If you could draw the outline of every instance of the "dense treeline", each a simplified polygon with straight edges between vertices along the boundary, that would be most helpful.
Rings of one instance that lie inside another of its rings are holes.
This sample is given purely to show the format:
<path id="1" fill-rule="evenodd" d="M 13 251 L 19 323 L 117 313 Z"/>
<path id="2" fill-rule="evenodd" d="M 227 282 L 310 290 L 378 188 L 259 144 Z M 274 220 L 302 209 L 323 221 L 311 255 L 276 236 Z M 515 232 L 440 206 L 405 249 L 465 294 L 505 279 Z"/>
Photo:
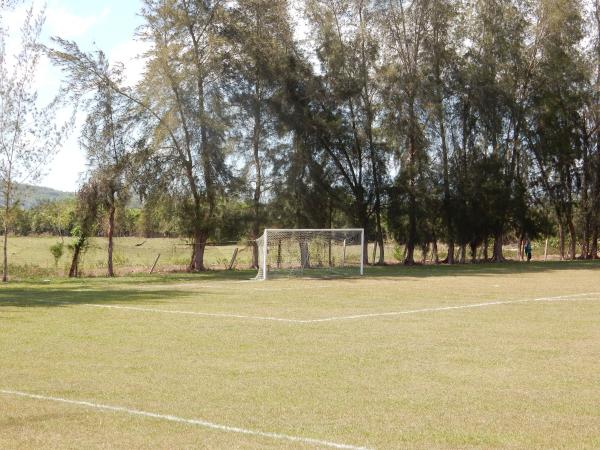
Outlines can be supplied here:
<path id="1" fill-rule="evenodd" d="M 62 237 L 69 237 L 74 235 L 81 224 L 77 201 L 74 197 L 73 199 L 40 201 L 30 208 L 24 208 L 18 204 L 13 207 L 11 213 L 12 233 L 17 236 L 38 236 L 42 235 Z M 186 232 L 178 227 L 178 221 L 172 217 L 173 210 L 166 205 L 147 204 L 140 206 L 123 205 L 116 208 L 113 229 L 114 235 L 118 237 L 128 237 L 137 236 L 149 238 L 162 237 L 176 237 L 187 238 Z M 228 206 L 228 214 L 223 217 L 219 225 L 214 231 L 211 240 L 212 244 L 242 242 L 246 239 L 245 231 L 251 219 L 249 206 L 243 202 L 238 202 L 237 206 L 232 204 Z M 90 229 L 94 237 L 107 237 L 109 232 L 109 211 L 99 208 Z M 0 210 L 0 219 L 5 214 Z"/>
<path id="2" fill-rule="evenodd" d="M 436 250 L 439 241 L 448 245 L 447 263 L 478 259 L 503 261 L 502 243 L 553 234 L 559 237 L 561 258 L 597 258 L 600 223 L 600 0 L 306 0 L 300 3 L 286 0 L 144 0 L 139 37 L 148 44 L 144 77 L 134 88 L 124 84 L 123 66 L 110 66 L 103 52 L 85 53 L 73 42 L 57 39 L 49 54 L 66 74 L 65 98 L 89 111 L 81 141 L 90 161 L 89 181 L 80 195 L 80 205 L 94 201 L 99 208 L 78 208 L 75 214 L 84 223 L 98 223 L 81 216 L 91 213 L 107 215 L 109 237 L 113 235 L 115 213 L 133 192 L 143 199 L 149 228 L 174 231 L 194 240 L 191 270 L 202 270 L 205 243 L 225 236 L 254 240 L 264 227 L 365 227 L 370 241 L 378 242 L 378 261 L 384 262 L 384 239 L 392 237 L 406 246 L 405 264 L 415 263 L 415 249 Z"/>

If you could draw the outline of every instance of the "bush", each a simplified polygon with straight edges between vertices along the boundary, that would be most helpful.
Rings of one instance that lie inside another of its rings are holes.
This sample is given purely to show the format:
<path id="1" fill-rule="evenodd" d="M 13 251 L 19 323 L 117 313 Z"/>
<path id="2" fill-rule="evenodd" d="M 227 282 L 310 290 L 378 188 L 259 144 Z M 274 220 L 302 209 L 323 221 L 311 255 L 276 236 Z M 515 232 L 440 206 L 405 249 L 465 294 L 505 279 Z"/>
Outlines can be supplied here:
<path id="1" fill-rule="evenodd" d="M 55 262 L 55 266 L 58 267 L 59 260 L 61 259 L 64 253 L 64 243 L 62 242 L 57 242 L 57 243 L 53 245 L 50 247 L 50 251 L 54 258 Z"/>

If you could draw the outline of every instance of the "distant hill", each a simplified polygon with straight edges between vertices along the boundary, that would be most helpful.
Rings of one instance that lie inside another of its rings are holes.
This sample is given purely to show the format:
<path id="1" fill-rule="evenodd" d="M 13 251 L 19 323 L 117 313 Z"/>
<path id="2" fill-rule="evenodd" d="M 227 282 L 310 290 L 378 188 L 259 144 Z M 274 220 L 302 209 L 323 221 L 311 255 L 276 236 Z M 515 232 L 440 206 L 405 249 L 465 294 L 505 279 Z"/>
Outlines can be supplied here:
<path id="1" fill-rule="evenodd" d="M 25 184 L 21 184 L 16 187 L 14 199 L 19 201 L 21 205 L 24 209 L 30 209 L 43 202 L 50 201 L 57 201 L 76 198 L 77 193 L 61 191 L 46 187 L 29 185 Z M 127 206 L 130 208 L 142 208 L 142 203 L 137 195 L 132 195 Z M 0 204 L 2 204 L 1 198 L 0 200 Z"/>
<path id="2" fill-rule="evenodd" d="M 14 198 L 18 200 L 24 209 L 29 209 L 44 201 L 54 201 L 75 198 L 76 194 L 72 192 L 65 192 L 45 187 L 21 184 L 16 187 Z"/>

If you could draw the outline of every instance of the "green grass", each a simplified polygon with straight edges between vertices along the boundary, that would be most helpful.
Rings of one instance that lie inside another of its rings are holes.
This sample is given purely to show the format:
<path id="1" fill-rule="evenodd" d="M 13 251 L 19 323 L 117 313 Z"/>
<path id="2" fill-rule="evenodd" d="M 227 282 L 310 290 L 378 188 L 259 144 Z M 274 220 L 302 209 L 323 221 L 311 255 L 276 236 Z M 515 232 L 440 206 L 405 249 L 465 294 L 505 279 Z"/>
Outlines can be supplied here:
<path id="1" fill-rule="evenodd" d="M 380 316 L 328 322 L 290 323 L 240 318 L 173 314 L 92 307 L 87 304 L 309 320 L 337 316 L 392 312 L 499 301 L 531 299 L 600 291 L 600 264 L 581 262 L 483 265 L 457 267 L 369 268 L 365 278 L 299 280 L 295 279 L 244 283 L 254 272 L 130 276 L 113 280 L 102 279 L 35 281 L 8 284 L 0 287 L 0 389 L 106 404 L 245 428 L 377 448 L 598 448 L 600 444 L 600 293 L 567 301 L 529 302 L 391 316 Z M 232 433 L 79 406 L 0 394 L 0 448 L 309 448 L 303 444 Z"/>
<path id="2" fill-rule="evenodd" d="M 189 264 L 191 257 L 191 248 L 184 239 L 170 238 L 162 238 L 148 239 L 135 237 L 115 238 L 114 264 L 118 274 L 125 275 L 149 271 L 158 255 L 160 256 L 156 270 L 164 272 L 184 271 Z M 10 237 L 9 242 L 9 266 L 11 274 L 19 279 L 27 278 L 64 276 L 68 271 L 71 260 L 71 253 L 67 247 L 73 238 L 64 238 L 65 248 L 64 253 L 57 266 L 50 250 L 51 245 L 61 241 L 59 237 Z M 249 267 L 251 258 L 251 250 L 242 245 L 208 246 L 205 253 L 205 262 L 208 268 L 219 270 L 225 269 L 230 260 L 236 246 L 241 250 L 237 261 L 239 267 Z M 82 270 L 85 275 L 105 275 L 107 266 L 107 247 L 108 243 L 106 238 L 92 238 L 88 249 L 82 259 Z"/>

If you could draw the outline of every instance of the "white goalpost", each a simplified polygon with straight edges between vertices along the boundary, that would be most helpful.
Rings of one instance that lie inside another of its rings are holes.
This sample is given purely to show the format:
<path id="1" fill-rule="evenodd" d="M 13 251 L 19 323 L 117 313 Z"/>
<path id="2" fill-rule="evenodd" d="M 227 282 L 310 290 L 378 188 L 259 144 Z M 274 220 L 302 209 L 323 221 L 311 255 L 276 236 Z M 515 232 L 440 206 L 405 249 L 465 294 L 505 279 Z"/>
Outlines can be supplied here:
<path id="1" fill-rule="evenodd" d="M 259 269 L 256 279 L 265 280 L 275 275 L 295 276 L 364 275 L 364 229 L 265 229 L 263 234 L 257 241 L 259 253 Z"/>

